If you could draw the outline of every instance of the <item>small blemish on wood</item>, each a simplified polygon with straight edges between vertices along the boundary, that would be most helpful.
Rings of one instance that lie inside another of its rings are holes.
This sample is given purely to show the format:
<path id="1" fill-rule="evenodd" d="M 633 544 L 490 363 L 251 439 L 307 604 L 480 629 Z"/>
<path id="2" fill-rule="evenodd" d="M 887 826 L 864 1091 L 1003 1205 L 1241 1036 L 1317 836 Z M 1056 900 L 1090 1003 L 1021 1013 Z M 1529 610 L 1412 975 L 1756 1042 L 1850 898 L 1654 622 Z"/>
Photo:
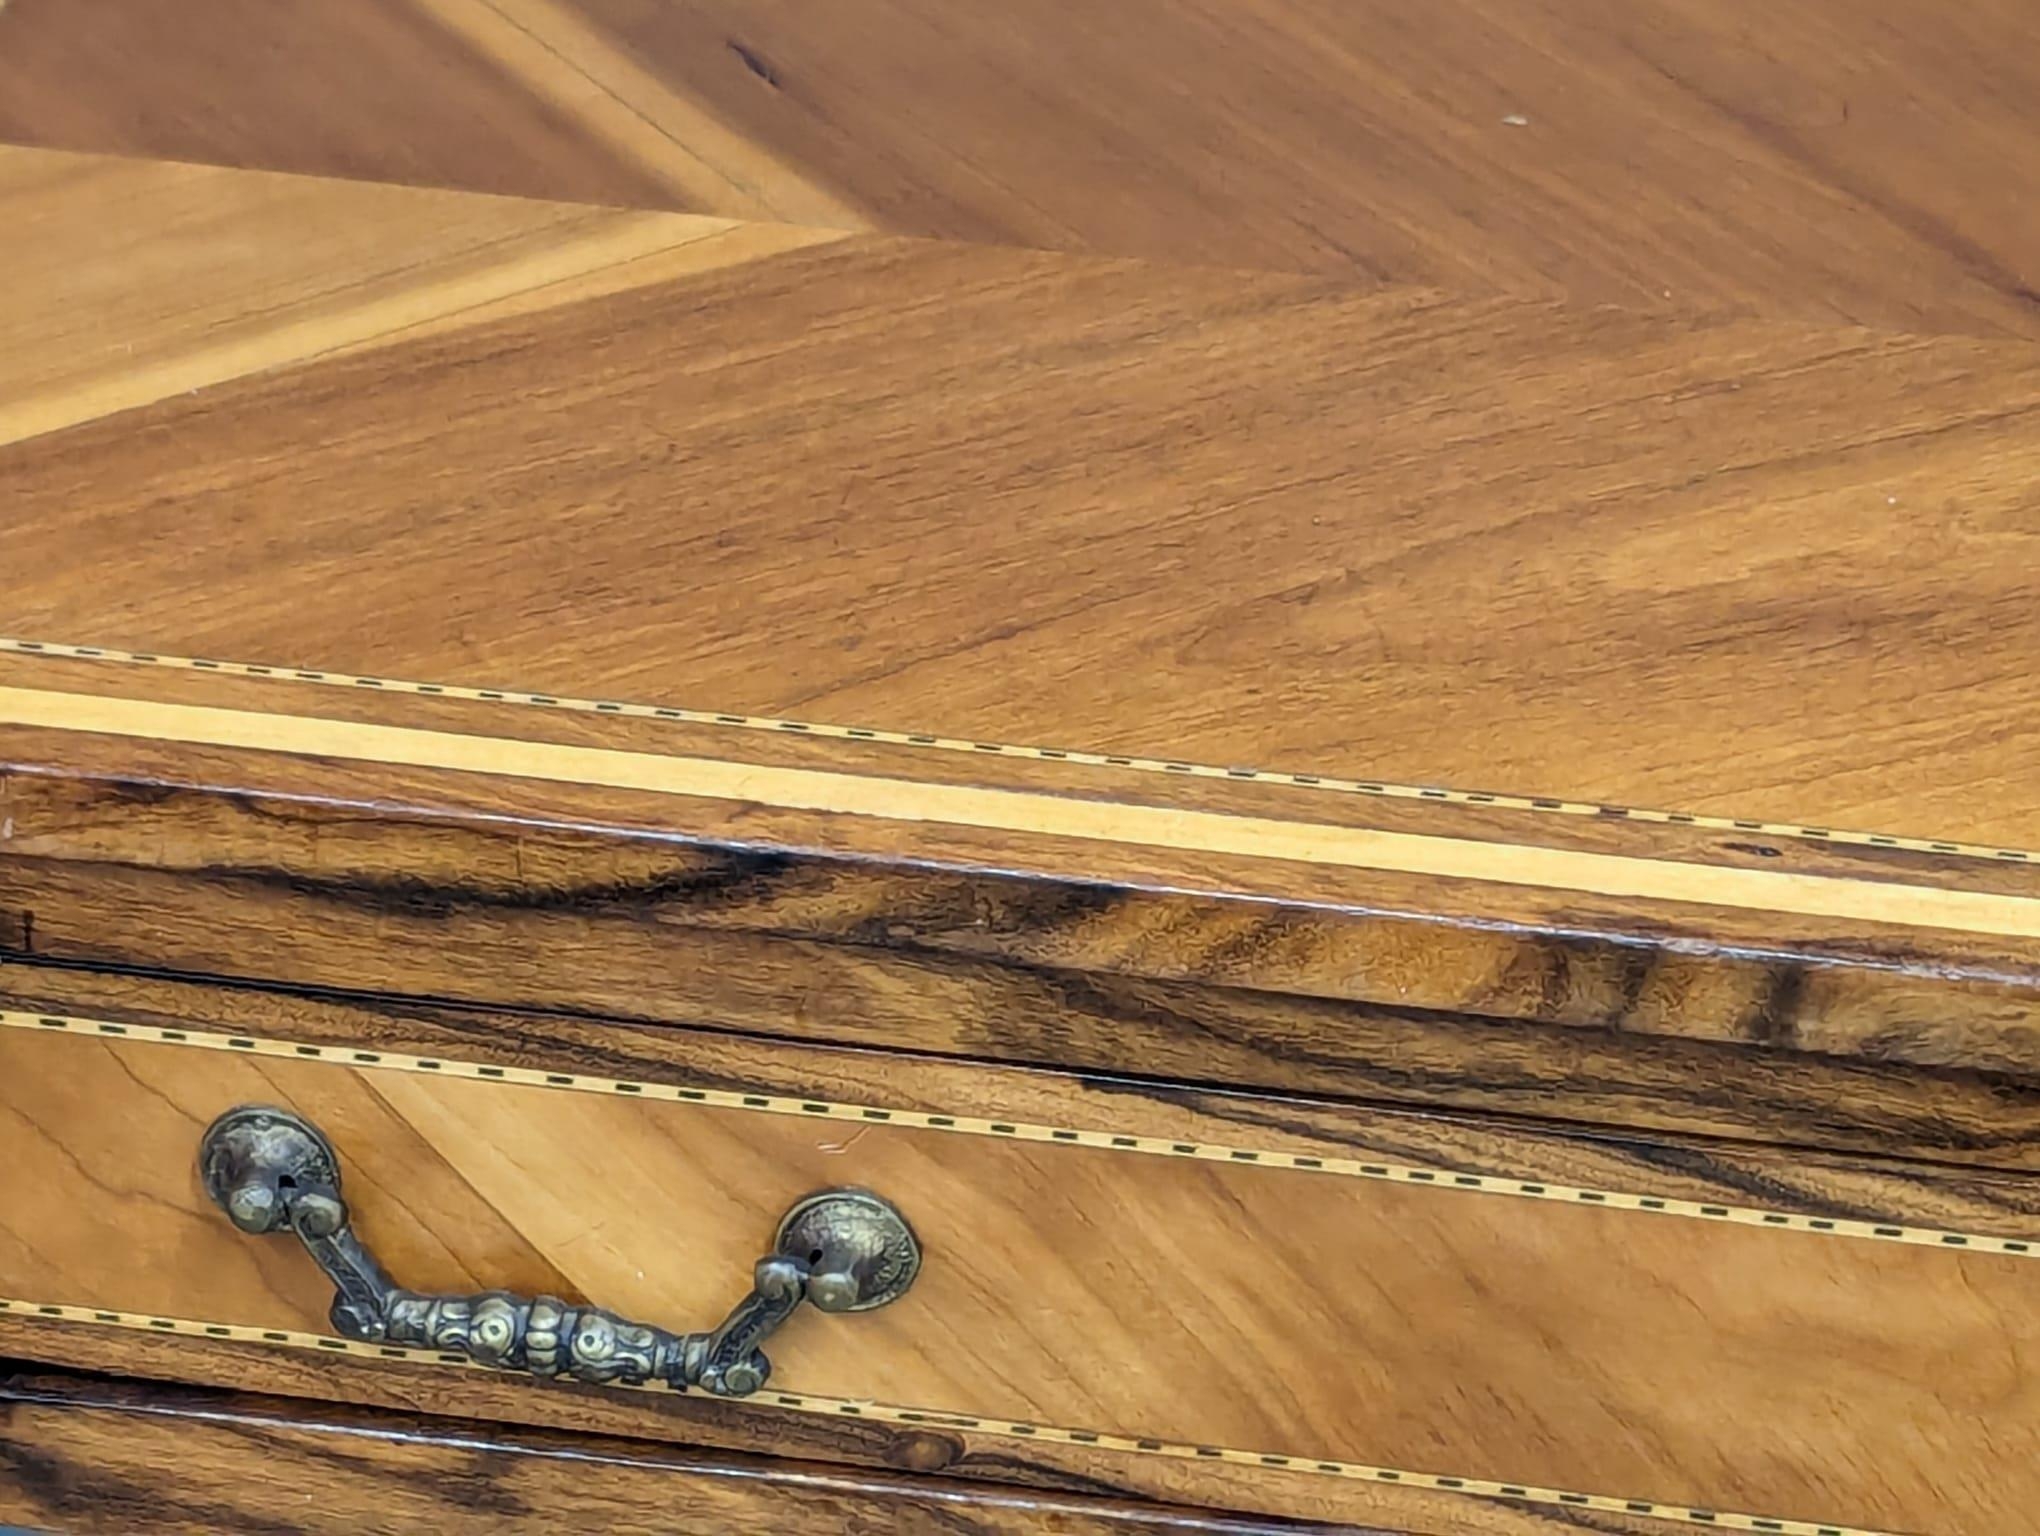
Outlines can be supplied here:
<path id="1" fill-rule="evenodd" d="M 749 71 L 774 89 L 780 89 L 781 82 L 774 68 L 759 55 L 733 38 L 727 42 L 727 46 L 739 59 Z"/>
<path id="2" fill-rule="evenodd" d="M 957 1437 L 926 1430 L 915 1430 L 894 1436 L 881 1453 L 888 1464 L 917 1472 L 937 1472 L 953 1464 L 964 1452 L 965 1447 Z"/>

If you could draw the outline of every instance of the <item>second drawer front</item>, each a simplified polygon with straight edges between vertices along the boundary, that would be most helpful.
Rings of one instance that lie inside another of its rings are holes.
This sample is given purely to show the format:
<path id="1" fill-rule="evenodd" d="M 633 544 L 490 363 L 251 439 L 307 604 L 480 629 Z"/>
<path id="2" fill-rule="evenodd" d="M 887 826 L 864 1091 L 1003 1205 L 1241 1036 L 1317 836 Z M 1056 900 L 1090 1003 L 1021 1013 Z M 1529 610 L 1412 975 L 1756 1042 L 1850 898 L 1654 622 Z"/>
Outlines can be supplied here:
<path id="1" fill-rule="evenodd" d="M 204 1126 L 238 1103 L 276 1104 L 318 1122 L 339 1154 L 355 1228 L 400 1285 L 421 1291 L 551 1293 L 675 1330 L 711 1328 L 743 1292 L 783 1210 L 819 1186 L 862 1185 L 896 1203 L 917 1230 L 926 1261 L 909 1295 L 880 1311 L 831 1317 L 803 1307 L 766 1345 L 787 1410 L 971 1418 L 1016 1436 L 1118 1445 L 1126 1454 L 1263 1463 L 1294 1481 L 1296 1513 L 1313 1512 L 1310 1478 L 1399 1480 L 1549 1504 L 1582 1493 L 1597 1507 L 1722 1529 L 1949 1531 L 2014 1530 L 2040 1497 L 2040 1269 L 2002 1220 L 1953 1234 L 1668 1195 L 1639 1154 L 1632 1188 L 1606 1181 L 1607 1152 L 1580 1153 L 1601 1184 L 1555 1179 L 1552 1148 L 1511 1177 L 1506 1133 L 1480 1158 L 1442 1159 L 1437 1141 L 1394 1147 L 1417 1122 L 1382 1116 L 1364 1149 L 1328 1136 L 1277 1103 L 1236 1102 L 1227 1139 L 1187 1112 L 1173 1141 L 1147 1100 L 1143 1133 L 1073 1092 L 1065 1115 L 1008 1120 L 932 1110 L 903 1062 L 898 1093 L 791 1095 L 651 1061 L 622 1078 L 572 1056 L 505 1067 L 484 1052 L 429 1057 L 351 1042 L 10 1014 L 0 1036 L 0 1161 L 7 1167 L 0 1289 L 9 1302 L 220 1327 L 241 1336 L 328 1334 L 332 1287 L 295 1241 L 237 1232 L 202 1188 L 195 1161 Z"/>

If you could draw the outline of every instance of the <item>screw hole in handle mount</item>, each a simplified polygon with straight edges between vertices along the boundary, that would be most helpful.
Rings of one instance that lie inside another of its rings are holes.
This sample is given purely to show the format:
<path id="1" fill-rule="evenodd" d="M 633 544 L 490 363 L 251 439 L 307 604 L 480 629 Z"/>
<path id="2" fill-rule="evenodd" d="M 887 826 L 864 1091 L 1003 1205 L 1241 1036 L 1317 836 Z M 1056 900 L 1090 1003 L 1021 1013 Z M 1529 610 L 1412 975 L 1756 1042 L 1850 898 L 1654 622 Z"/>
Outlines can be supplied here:
<path id="1" fill-rule="evenodd" d="M 824 1312 L 860 1312 L 888 1305 L 910 1289 L 923 1261 L 918 1241 L 899 1212 L 879 1195 L 851 1187 L 819 1191 L 796 1202 L 779 1222 L 772 1249 L 756 1266 L 751 1291 L 714 1330 L 678 1334 L 548 1296 L 522 1298 L 500 1290 L 470 1295 L 430 1295 L 398 1288 L 353 1231 L 342 1195 L 339 1157 L 317 1126 L 287 1109 L 244 1105 L 220 1116 L 201 1137 L 198 1168 L 208 1194 L 239 1230 L 252 1235 L 292 1232 L 336 1288 L 330 1319 L 344 1337 L 464 1354 L 482 1366 L 593 1383 L 662 1381 L 679 1390 L 694 1386 L 724 1396 L 745 1396 L 763 1387 L 772 1367 L 759 1346 L 805 1302 Z"/>

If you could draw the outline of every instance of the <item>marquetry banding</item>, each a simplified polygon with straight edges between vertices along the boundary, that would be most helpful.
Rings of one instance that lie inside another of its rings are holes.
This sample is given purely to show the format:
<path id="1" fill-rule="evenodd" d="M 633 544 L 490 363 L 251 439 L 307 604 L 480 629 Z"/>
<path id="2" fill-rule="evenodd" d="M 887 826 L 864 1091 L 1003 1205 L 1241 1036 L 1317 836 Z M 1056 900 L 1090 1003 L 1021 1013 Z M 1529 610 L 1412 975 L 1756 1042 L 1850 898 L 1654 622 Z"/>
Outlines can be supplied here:
<path id="1" fill-rule="evenodd" d="M 1150 774 L 1268 784 L 1281 787 L 1478 808 L 1638 822 L 2017 863 L 2040 863 L 2040 852 L 1975 843 L 1588 802 L 1244 767 L 1228 767 L 1180 760 L 1036 746 L 646 703 L 552 694 L 520 688 L 490 688 L 363 675 L 354 673 L 179 656 L 106 647 L 0 637 L 0 652 L 40 658 L 110 662 L 288 683 L 369 690 L 424 698 L 509 705 L 977 755 L 990 755 Z"/>
<path id="2" fill-rule="evenodd" d="M 1862 1527 L 1751 1515 L 1745 1513 L 1327 1459 L 1160 1440 L 998 1418 L 979 1417 L 858 1400 L 768 1390 L 744 1401 L 789 1412 L 899 1424 L 908 1428 L 949 1429 L 980 1435 L 1077 1446 L 1090 1450 L 1204 1461 L 1550 1507 L 1606 1512 L 1724 1530 L 1765 1533 L 1769 1536 L 1894 1536 Z M 449 1369 L 484 1370 L 465 1355 L 385 1345 L 288 1330 L 266 1329 L 0 1297 L 0 1313 L 40 1320 L 327 1353 Z M 616 1383 L 609 1389 L 662 1393 L 671 1390 L 663 1385 Z"/>
<path id="3" fill-rule="evenodd" d="M 327 1063 L 362 1070 L 390 1071 L 694 1105 L 717 1109 L 879 1125 L 1391 1183 L 1444 1192 L 1530 1199 L 1570 1206 L 1664 1215 L 1788 1232 L 2027 1258 L 2040 1257 L 2040 1237 L 2028 1240 L 1641 1194 L 1331 1155 L 1303 1154 L 1208 1141 L 1184 1141 L 1075 1127 L 934 1113 L 902 1108 L 610 1077 L 63 1015 L 0 1009 L 0 1027 Z"/>
<path id="4" fill-rule="evenodd" d="M 761 764 L 115 696 L 0 687 L 0 723 L 208 747 L 649 793 L 901 824 L 920 824 L 1372 872 L 1392 872 L 1555 890 L 2025 939 L 2040 939 L 2040 897 L 1832 875 L 1807 874 L 1551 846 L 1349 826 L 802 767 Z"/>

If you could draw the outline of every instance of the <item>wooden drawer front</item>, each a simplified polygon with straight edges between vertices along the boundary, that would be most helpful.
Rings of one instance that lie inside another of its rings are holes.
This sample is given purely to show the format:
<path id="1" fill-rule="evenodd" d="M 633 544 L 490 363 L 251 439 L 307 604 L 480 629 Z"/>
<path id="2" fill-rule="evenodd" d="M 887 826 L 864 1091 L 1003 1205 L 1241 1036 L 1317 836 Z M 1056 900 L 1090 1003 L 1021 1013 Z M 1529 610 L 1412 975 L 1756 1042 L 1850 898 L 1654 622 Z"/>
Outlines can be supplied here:
<path id="1" fill-rule="evenodd" d="M 1433 1530 L 1535 1531 L 1570 1514 L 1608 1530 L 2000 1532 L 2020 1528 L 2040 1497 L 2040 1283 L 2022 1185 L 1812 1163 L 1800 1156 L 1650 1148 L 1299 1105 L 1088 1088 L 1063 1079 L 532 1021 L 515 1046 L 506 1024 L 458 1040 L 456 1024 L 292 1003 L 268 1036 L 125 1015 L 7 1013 L 0 1034 L 0 1280 L 11 1350 L 66 1358 L 72 1339 L 120 1336 L 161 1359 L 160 1333 L 192 1341 L 187 1373 L 208 1378 L 209 1345 L 290 1358 L 295 1392 L 341 1365 L 501 1381 L 453 1362 L 329 1337 L 330 1286 L 293 1240 L 238 1233 L 201 1190 L 193 1155 L 205 1124 L 245 1101 L 290 1106 L 325 1128 L 343 1160 L 355 1225 L 399 1283 L 418 1290 L 551 1292 L 673 1328 L 711 1327 L 741 1292 L 781 1210 L 817 1186 L 856 1184 L 884 1193 L 914 1221 L 928 1257 L 915 1289 L 887 1310 L 835 1318 L 804 1309 L 768 1345 L 776 1373 L 755 1401 L 697 1408 L 797 1426 L 820 1419 L 877 1421 L 911 1438 L 1001 1448 L 1012 1464 L 1208 1502 Z M 630 1429 L 671 1435 L 666 1388 L 600 1391 L 517 1381 L 518 1403 L 622 1402 Z"/>

